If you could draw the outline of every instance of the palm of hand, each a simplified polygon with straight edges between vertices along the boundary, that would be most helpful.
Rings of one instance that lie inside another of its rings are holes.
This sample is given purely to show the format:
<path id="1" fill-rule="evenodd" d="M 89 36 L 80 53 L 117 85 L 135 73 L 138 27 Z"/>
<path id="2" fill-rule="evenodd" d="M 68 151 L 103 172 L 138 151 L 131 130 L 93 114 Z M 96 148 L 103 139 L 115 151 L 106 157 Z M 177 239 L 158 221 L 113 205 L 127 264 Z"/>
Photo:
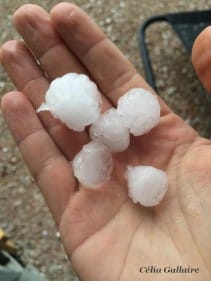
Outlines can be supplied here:
<path id="1" fill-rule="evenodd" d="M 179 276 L 175 274 L 146 274 L 140 276 L 139 267 L 144 266 L 149 266 L 153 265 L 163 270 L 165 266 L 175 267 L 179 265 L 186 267 L 191 266 L 200 270 L 200 280 L 209 280 L 210 249 L 209 240 L 211 225 L 209 221 L 209 212 L 211 211 L 209 186 L 211 181 L 209 174 L 210 142 L 204 139 L 198 138 L 193 130 L 187 126 L 175 116 L 171 115 L 163 118 L 158 128 L 146 136 L 137 140 L 137 149 L 133 147 L 133 151 L 128 151 L 126 156 L 122 156 L 119 165 L 117 158 L 117 180 L 109 182 L 105 188 L 94 194 L 83 189 L 72 198 L 61 222 L 60 229 L 63 234 L 66 250 L 74 249 L 71 256 L 74 264 L 79 271 L 83 280 L 140 280 L 141 276 L 147 280 L 170 280 L 184 280 L 184 275 Z M 141 160 L 145 164 L 152 163 L 155 167 L 158 163 L 168 172 L 169 186 L 169 191 L 162 204 L 153 209 L 146 209 L 132 203 L 128 197 L 124 181 L 122 181 L 122 169 L 127 163 L 122 163 L 122 158 L 134 164 Z M 186 275 L 187 280 L 196 280 L 194 274 Z M 173 126 L 171 131 L 167 130 L 169 123 Z M 156 135 L 163 130 L 163 135 Z M 166 156 L 161 160 L 162 154 Z"/>
<path id="2" fill-rule="evenodd" d="M 3 99 L 2 106 L 5 117 L 32 173 L 36 179 L 59 227 L 67 254 L 70 256 L 75 268 L 82 280 L 122 281 L 133 280 L 154 280 L 154 274 L 140 276 L 139 266 L 157 265 L 161 267 L 182 265 L 200 268 L 199 280 L 210 280 L 210 250 L 209 235 L 211 228 L 209 217 L 211 211 L 209 186 L 211 182 L 209 173 L 211 154 L 210 141 L 199 138 L 195 132 L 162 103 L 162 116 L 160 124 L 146 136 L 132 139 L 130 148 L 125 152 L 115 156 L 115 169 L 113 179 L 106 186 L 94 192 L 78 187 L 74 179 L 70 174 L 68 162 L 82 144 L 88 141 L 86 134 L 79 136 L 70 131 L 49 115 L 40 115 L 48 134 L 38 119 L 26 97 L 19 93 L 10 93 Z M 60 34 L 70 47 L 79 57 L 104 91 L 111 93 L 106 96 L 115 104 L 117 98 L 129 88 L 137 86 L 148 87 L 112 45 L 104 40 L 99 40 L 101 33 L 80 10 L 67 4 L 61 4 L 52 14 L 53 20 L 57 22 Z M 39 8 L 31 5 L 22 8 L 15 16 L 16 27 L 41 62 L 42 66 L 50 79 L 70 71 L 85 72 L 84 68 L 61 43 L 54 31 L 48 15 Z M 141 163 L 158 167 L 168 172 L 169 184 L 169 191 L 162 204 L 153 209 L 146 209 L 132 203 L 128 197 L 125 180 L 122 176 L 127 165 L 137 165 Z M 2 51 L 2 63 L 18 89 L 27 95 L 34 107 L 37 107 L 42 99 L 48 83 L 26 48 L 19 42 L 9 42 Z M 158 274 L 155 280 L 180 280 L 178 275 Z M 90 41 L 85 54 L 81 44 L 84 36 L 89 30 Z M 47 36 L 54 44 L 45 50 L 43 38 Z M 67 35 L 71 28 L 78 30 L 69 43 Z M 58 57 L 60 63 L 55 70 L 49 62 L 53 57 L 55 64 Z M 73 9 L 71 27 L 66 12 Z M 33 92 L 33 82 L 40 92 L 40 96 L 35 96 Z M 116 63 L 107 63 L 106 52 Z M 104 109 L 112 105 L 105 98 Z M 195 274 L 190 274 L 186 279 L 195 280 Z M 41 31 L 42 21 L 48 27 Z M 33 145 L 37 148 L 34 155 Z"/>

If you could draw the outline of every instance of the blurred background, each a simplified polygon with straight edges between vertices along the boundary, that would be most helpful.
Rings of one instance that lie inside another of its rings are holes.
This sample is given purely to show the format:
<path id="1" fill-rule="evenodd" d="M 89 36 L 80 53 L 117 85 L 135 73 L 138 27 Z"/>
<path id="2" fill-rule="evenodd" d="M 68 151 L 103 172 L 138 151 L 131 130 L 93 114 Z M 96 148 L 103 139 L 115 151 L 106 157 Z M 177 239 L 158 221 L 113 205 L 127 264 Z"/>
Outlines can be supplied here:
<path id="1" fill-rule="evenodd" d="M 14 142 L 7 128 L 0 110 L 0 225 L 21 249 L 23 260 L 35 266 L 43 273 L 47 280 L 56 281 L 60 280 L 67 281 L 77 280 L 75 273 L 70 266 L 62 248 L 59 235 L 43 199 L 25 166 Z M 158 89 L 160 94 L 170 107 L 190 124 L 202 135 L 207 137 L 211 137 L 211 96 L 204 93 L 196 77 L 190 61 L 190 57 L 171 29 L 167 24 L 163 23 L 150 27 L 147 33 L 147 41 L 150 47 L 153 65 L 156 75 Z M 137 32 L 142 22 L 150 16 L 170 12 L 199 10 L 211 8 L 211 0 L 162 0 L 158 1 L 152 0 L 86 0 L 70 1 L 79 5 L 92 16 L 109 37 L 131 61 L 142 75 L 144 75 L 143 67 L 139 53 L 137 38 Z M 32 3 L 40 5 L 48 10 L 61 1 L 41 0 L 43 1 L 0 0 L 0 45 L 10 39 L 19 38 L 12 25 L 12 14 L 17 8 L 26 3 Z M 0 97 L 6 92 L 14 88 L 1 67 L 0 67 Z"/>

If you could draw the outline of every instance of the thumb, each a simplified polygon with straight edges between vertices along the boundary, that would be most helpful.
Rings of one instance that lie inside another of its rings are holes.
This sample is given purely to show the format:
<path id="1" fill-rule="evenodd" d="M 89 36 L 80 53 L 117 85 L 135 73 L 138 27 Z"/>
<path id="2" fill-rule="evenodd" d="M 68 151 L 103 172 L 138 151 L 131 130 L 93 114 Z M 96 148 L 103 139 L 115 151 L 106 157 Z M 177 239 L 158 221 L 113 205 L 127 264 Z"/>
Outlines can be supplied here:
<path id="1" fill-rule="evenodd" d="M 193 45 L 192 52 L 192 62 L 199 79 L 204 87 L 208 92 L 211 92 L 211 47 L 210 49 L 211 43 L 211 26 L 210 26 L 206 28 L 198 35 Z"/>

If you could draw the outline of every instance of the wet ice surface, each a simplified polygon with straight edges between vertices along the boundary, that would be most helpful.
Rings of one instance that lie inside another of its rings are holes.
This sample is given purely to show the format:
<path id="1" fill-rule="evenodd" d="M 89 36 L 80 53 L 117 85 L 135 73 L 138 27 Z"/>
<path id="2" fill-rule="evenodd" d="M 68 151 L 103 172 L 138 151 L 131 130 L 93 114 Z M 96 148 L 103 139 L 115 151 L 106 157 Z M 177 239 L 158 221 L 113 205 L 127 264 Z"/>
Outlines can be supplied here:
<path id="1" fill-rule="evenodd" d="M 74 175 L 79 181 L 83 185 L 88 188 L 92 188 L 94 189 L 100 186 L 108 180 L 109 180 L 113 169 L 113 165 L 112 156 L 110 151 L 104 144 L 93 142 L 91 142 L 86 145 L 84 145 L 82 149 L 75 157 L 72 162 Z"/>
<path id="2" fill-rule="evenodd" d="M 129 129 L 124 126 L 120 117 L 118 114 L 116 109 L 112 108 L 100 115 L 99 119 L 90 127 L 90 136 L 93 141 L 96 141 L 101 142 L 108 146 L 112 152 L 120 152 L 126 150 L 128 147 L 130 142 L 130 138 Z"/>
<path id="3" fill-rule="evenodd" d="M 141 135 L 148 132 L 155 126 L 159 123 L 160 117 L 160 107 L 159 102 L 156 96 L 145 90 L 141 88 L 134 88 L 124 95 L 118 100 L 118 105 L 117 110 L 122 119 L 125 126 L 129 128 L 131 133 L 135 136 Z"/>
<path id="4" fill-rule="evenodd" d="M 167 176 L 165 172 L 161 170 L 155 168 L 151 166 L 139 166 L 133 167 L 129 166 L 127 172 L 126 176 L 128 181 L 128 194 L 134 203 L 138 202 L 142 205 L 147 207 L 151 207 L 159 204 L 165 195 L 167 190 Z"/>
<path id="5" fill-rule="evenodd" d="M 91 124 L 97 120 L 99 116 L 100 112 L 101 99 L 100 94 L 95 83 L 90 80 L 87 75 L 72 73 L 68 73 L 63 76 L 52 81 L 48 90 L 46 93 L 45 102 L 37 110 L 37 112 L 48 110 L 57 118 L 58 118 L 70 128 L 76 131 L 80 132 L 84 130 L 86 126 Z"/>

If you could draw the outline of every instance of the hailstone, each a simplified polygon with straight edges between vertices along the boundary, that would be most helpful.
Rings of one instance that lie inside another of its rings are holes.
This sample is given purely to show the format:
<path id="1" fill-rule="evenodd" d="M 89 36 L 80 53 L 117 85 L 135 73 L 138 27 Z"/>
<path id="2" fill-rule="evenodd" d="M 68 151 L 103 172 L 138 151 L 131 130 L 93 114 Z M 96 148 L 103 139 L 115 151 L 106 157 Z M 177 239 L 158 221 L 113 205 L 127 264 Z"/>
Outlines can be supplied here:
<path id="1" fill-rule="evenodd" d="M 110 179 L 111 174 L 113 169 L 113 162 L 111 153 L 107 146 L 101 143 L 91 142 L 83 146 L 82 150 L 77 154 L 73 160 L 72 164 L 73 168 L 73 172 L 75 176 L 84 187 L 95 189 Z"/>
<path id="2" fill-rule="evenodd" d="M 44 111 L 50 111 L 55 117 L 60 119 L 68 127 L 76 131 L 80 132 L 84 130 L 86 126 L 91 124 L 97 120 L 100 114 L 101 106 L 101 99 L 100 94 L 95 83 L 93 82 L 84 74 L 68 73 L 61 77 L 57 78 L 51 82 L 50 86 L 46 93 L 45 102 L 37 110 L 37 112 Z"/>
<path id="3" fill-rule="evenodd" d="M 140 88 L 134 88 L 119 98 L 117 110 L 123 121 L 124 125 L 130 129 L 131 134 L 135 136 L 144 134 L 149 131 L 155 126 L 159 123 L 160 117 L 160 105 L 157 97 L 150 92 L 144 89 Z"/>
<path id="4" fill-rule="evenodd" d="M 134 167 L 128 166 L 128 169 L 126 175 L 128 182 L 128 194 L 134 203 L 138 202 L 142 205 L 146 207 L 151 207 L 159 204 L 165 195 L 167 190 L 167 176 L 165 172 L 161 170 L 155 168 L 151 166 L 138 166 Z"/>
<path id="5" fill-rule="evenodd" d="M 130 142 L 130 138 L 129 129 L 124 126 L 120 117 L 118 114 L 116 109 L 112 108 L 101 114 L 99 118 L 90 128 L 90 136 L 93 141 L 96 141 L 101 142 L 108 146 L 112 152 L 120 152 L 126 150 L 128 147 Z"/>

